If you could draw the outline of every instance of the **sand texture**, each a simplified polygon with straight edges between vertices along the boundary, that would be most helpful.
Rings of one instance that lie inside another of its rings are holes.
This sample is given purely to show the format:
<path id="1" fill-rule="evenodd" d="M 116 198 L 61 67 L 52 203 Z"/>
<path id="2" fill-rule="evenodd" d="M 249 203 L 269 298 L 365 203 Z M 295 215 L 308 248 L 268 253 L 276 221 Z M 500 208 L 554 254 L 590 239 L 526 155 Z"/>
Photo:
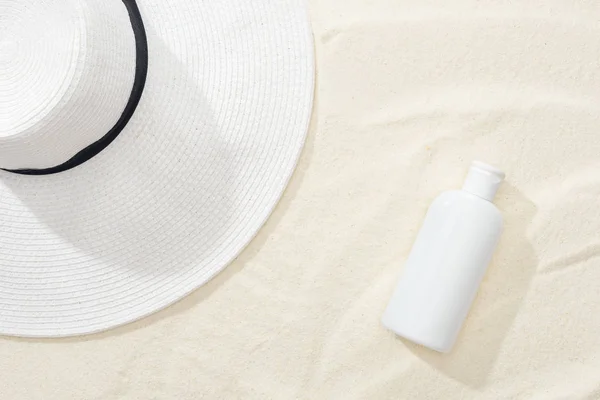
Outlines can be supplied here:
<path id="1" fill-rule="evenodd" d="M 170 308 L 134 324 L 94 336 L 53 341 L 0 339 L 0 400 L 211 399 L 390 399 L 469 399 L 600 400 L 600 1 L 356 0 L 312 0 L 310 5 L 316 43 L 318 78 L 316 103 L 310 135 L 297 171 L 281 203 L 260 234 L 234 264 L 207 285 Z M 493 261 L 453 353 L 443 356 L 392 336 L 379 321 L 430 201 L 441 191 L 460 187 L 471 159 L 480 159 L 503 168 L 508 177 L 496 200 L 505 217 L 505 230 Z"/>

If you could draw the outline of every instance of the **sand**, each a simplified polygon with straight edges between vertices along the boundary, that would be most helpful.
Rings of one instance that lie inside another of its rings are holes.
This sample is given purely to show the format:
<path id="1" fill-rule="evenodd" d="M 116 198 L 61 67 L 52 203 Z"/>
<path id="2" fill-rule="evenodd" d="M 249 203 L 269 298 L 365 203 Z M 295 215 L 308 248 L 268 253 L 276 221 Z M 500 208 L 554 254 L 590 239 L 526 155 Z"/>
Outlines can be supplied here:
<path id="1" fill-rule="evenodd" d="M 317 100 L 310 136 L 298 169 L 283 200 L 263 230 L 241 257 L 208 285 L 172 307 L 149 318 L 100 335 L 55 341 L 0 339 L 0 399 L 346 399 L 524 399 L 545 400 L 600 399 L 600 1 L 505 1 L 313 0 L 311 6 L 318 60 Z M 444 356 L 396 338 L 378 323 L 430 201 L 440 192 L 460 186 L 471 159 L 480 159 L 503 168 L 508 178 L 496 201 L 505 216 L 506 230 L 454 352 Z"/>

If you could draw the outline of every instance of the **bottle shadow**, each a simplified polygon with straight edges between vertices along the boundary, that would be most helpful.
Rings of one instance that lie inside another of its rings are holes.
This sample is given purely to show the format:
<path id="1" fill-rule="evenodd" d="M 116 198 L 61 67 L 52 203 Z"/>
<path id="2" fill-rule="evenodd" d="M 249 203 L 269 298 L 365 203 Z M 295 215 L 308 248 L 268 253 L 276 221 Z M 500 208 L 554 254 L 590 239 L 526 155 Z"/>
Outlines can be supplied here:
<path id="1" fill-rule="evenodd" d="M 537 266 L 537 258 L 534 249 L 527 236 L 527 229 L 536 212 L 536 206 L 515 187 L 509 183 L 505 183 L 499 192 L 496 202 L 504 217 L 504 230 L 494 257 L 483 281 L 470 313 L 453 350 L 448 354 L 441 354 L 400 338 L 412 353 L 445 375 L 469 387 L 478 388 L 484 387 L 488 377 L 492 371 L 504 343 L 528 291 Z"/>

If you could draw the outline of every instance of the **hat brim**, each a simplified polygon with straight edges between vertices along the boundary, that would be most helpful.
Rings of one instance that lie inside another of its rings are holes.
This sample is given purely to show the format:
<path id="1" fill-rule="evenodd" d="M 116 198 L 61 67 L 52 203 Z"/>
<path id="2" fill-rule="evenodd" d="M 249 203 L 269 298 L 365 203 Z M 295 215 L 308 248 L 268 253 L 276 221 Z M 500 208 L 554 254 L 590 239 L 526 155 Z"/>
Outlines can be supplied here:
<path id="1" fill-rule="evenodd" d="M 111 145 L 95 157 L 72 170 L 53 175 L 23 176 L 0 171 L 0 334 L 30 337 L 58 337 L 95 333 L 140 319 L 177 301 L 215 276 L 239 254 L 265 222 L 285 189 L 303 146 L 312 108 L 314 80 L 313 44 L 304 1 L 233 0 L 212 2 L 147 0 L 138 1 L 148 38 L 149 64 L 145 89 L 135 114 Z"/>

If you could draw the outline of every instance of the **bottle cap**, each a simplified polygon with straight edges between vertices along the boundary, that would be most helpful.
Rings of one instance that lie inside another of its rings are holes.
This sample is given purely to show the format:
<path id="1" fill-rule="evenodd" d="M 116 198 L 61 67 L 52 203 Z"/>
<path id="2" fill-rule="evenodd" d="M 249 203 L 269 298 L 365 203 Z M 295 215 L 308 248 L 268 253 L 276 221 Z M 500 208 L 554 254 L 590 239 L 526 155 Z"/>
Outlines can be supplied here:
<path id="1" fill-rule="evenodd" d="M 496 193 L 505 176 L 504 172 L 488 164 L 478 161 L 474 161 L 471 166 L 463 187 L 463 190 L 489 201 L 493 201 Z"/>

